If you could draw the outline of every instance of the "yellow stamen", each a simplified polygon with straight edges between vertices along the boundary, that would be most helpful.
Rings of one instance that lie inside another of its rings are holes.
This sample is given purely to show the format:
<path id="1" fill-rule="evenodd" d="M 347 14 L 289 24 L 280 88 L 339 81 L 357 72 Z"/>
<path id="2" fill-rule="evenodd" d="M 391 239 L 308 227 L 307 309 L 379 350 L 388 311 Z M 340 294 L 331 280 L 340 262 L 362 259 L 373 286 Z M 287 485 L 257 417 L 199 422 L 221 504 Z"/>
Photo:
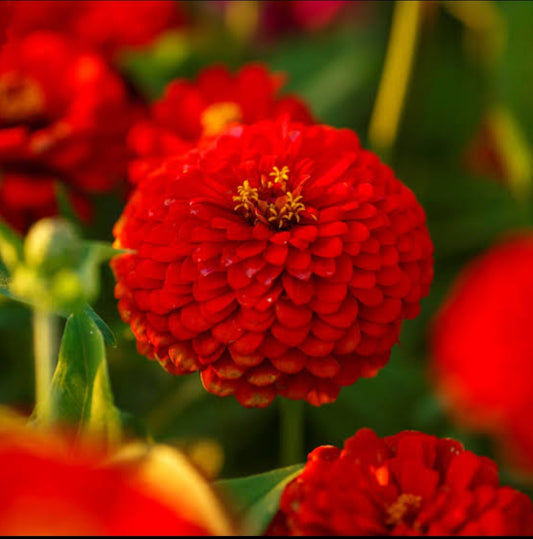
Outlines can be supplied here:
<path id="1" fill-rule="evenodd" d="M 401 522 L 409 511 L 414 509 L 418 509 L 422 500 L 421 496 L 405 493 L 400 495 L 394 503 L 387 508 L 388 517 L 387 524 L 391 525 L 395 525 Z"/>
<path id="2" fill-rule="evenodd" d="M 242 121 L 242 109 L 234 102 L 228 101 L 215 103 L 205 109 L 201 117 L 201 123 L 204 135 L 209 136 L 213 136 L 218 134 L 224 130 L 229 124 Z"/>
<path id="3" fill-rule="evenodd" d="M 245 180 L 241 186 L 239 186 L 237 190 L 238 194 L 232 197 L 232 200 L 238 204 L 234 208 L 235 212 L 242 208 L 246 217 L 249 217 L 252 213 L 259 198 L 258 195 L 258 189 L 251 187 L 249 181 Z"/>
<path id="4" fill-rule="evenodd" d="M 267 220 L 272 223 L 276 223 L 279 229 L 283 228 L 286 224 L 290 224 L 293 222 L 299 223 L 300 219 L 300 213 L 306 209 L 304 204 L 301 202 L 302 196 L 296 196 L 295 198 L 291 192 L 287 192 L 285 196 L 287 201 L 278 209 L 275 204 L 270 204 L 268 207 L 269 216 Z"/>
<path id="5" fill-rule="evenodd" d="M 0 76 L 0 120 L 6 120 L 9 122 L 17 122 L 36 117 L 44 111 L 45 106 L 45 102 L 43 93 L 37 82 L 13 72 L 8 72 Z"/>
<path id="6" fill-rule="evenodd" d="M 288 179 L 288 174 L 290 171 L 288 167 L 287 166 L 283 166 L 281 170 L 276 166 L 274 166 L 272 172 L 270 172 L 269 176 L 273 176 L 274 178 L 273 183 L 278 184 L 284 185 L 284 184 Z"/>

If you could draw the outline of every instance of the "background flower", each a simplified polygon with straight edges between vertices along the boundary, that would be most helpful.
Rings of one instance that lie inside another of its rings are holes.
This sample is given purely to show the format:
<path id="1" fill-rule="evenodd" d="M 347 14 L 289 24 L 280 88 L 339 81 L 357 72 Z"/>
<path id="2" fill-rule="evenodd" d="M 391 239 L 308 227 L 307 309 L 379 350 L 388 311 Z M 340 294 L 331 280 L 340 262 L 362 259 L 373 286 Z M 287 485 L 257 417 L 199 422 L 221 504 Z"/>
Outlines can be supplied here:
<path id="1" fill-rule="evenodd" d="M 130 165 L 130 178 L 135 183 L 151 168 L 160 163 L 161 157 L 182 153 L 194 147 L 200 139 L 216 136 L 231 124 L 250 124 L 257 121 L 277 117 L 286 114 L 295 120 L 309 123 L 313 121 L 311 114 L 306 105 L 300 98 L 294 95 L 279 95 L 285 77 L 279 73 L 271 73 L 265 65 L 258 63 L 251 63 L 240 68 L 237 73 L 232 74 L 227 67 L 220 65 L 207 68 L 201 71 L 195 82 L 184 79 L 173 80 L 167 85 L 163 96 L 152 104 L 150 118 L 135 125 L 129 133 L 128 141 L 131 148 L 139 157 Z"/>
<path id="2" fill-rule="evenodd" d="M 37 219 L 57 213 L 57 192 L 54 186 L 56 182 L 64 186 L 73 205 L 81 216 L 87 218 L 90 211 L 87 194 L 106 192 L 117 187 L 125 178 L 128 153 L 124 143 L 124 137 L 133 120 L 138 118 L 138 112 L 122 81 L 97 54 L 81 52 L 62 36 L 48 32 L 36 32 L 20 40 L 11 40 L 0 52 L 0 169 L 3 177 L 0 186 L 0 215 L 17 229 L 24 231 Z"/>
<path id="3" fill-rule="evenodd" d="M 93 48 L 110 59 L 125 50 L 147 45 L 166 30 L 182 26 L 185 22 L 185 13 L 178 1 L 162 0 L 127 0 L 119 2 L 113 2 L 97 0 L 78 0 L 74 1 L 54 0 L 17 0 L 14 4 L 13 20 L 9 32 L 14 37 L 25 36 L 37 30 L 51 30 L 61 33 L 79 46 Z"/>
<path id="4" fill-rule="evenodd" d="M 445 302 L 434 318 L 431 328 L 431 376 L 441 398 L 455 421 L 474 429 L 491 434 L 515 467 L 527 469 L 529 474 L 533 474 L 533 431 L 527 411 L 533 409 L 533 398 L 531 390 L 531 359 L 533 355 L 533 339 L 529 330 L 533 320 L 533 234 L 524 231 L 502 238 L 463 269 L 449 292 Z"/>
<path id="5" fill-rule="evenodd" d="M 138 342 L 138 349 L 177 375 L 200 370 L 205 389 L 222 397 L 233 393 L 243 406 L 267 406 L 277 394 L 318 405 L 335 400 L 341 387 L 352 384 L 359 378 L 373 376 L 386 364 L 404 319 L 418 315 L 420 298 L 427 295 L 432 277 L 432 245 L 425 223 L 425 214 L 413 195 L 373 153 L 362 149 L 353 131 L 290 123 L 286 119 L 230 128 L 203 151 L 195 151 L 170 160 L 140 183 L 115 228 L 116 247 L 136 250 L 113 261 L 117 283 L 115 292 L 123 319 L 130 324 Z"/>
<path id="6" fill-rule="evenodd" d="M 279 511 L 264 535 L 482 535 L 527 535 L 533 534 L 533 506 L 527 496 L 511 488 L 499 485 L 497 465 L 489 459 L 466 450 L 459 442 L 414 431 L 404 431 L 381 439 L 370 429 L 364 428 L 346 440 L 342 449 L 332 446 L 320 446 L 310 453 L 303 471 L 284 488 L 280 502 Z"/>
<path id="7" fill-rule="evenodd" d="M 232 535 L 234 531 L 220 501 L 205 480 L 179 452 L 168 447 L 149 448 L 132 445 L 125 446 L 118 451 L 108 452 L 94 440 L 76 441 L 70 432 L 35 430 L 6 418 L 2 409 L 0 432 L 0 457 L 2 461 L 0 472 L 0 534 L 5 535 L 220 535 Z"/>

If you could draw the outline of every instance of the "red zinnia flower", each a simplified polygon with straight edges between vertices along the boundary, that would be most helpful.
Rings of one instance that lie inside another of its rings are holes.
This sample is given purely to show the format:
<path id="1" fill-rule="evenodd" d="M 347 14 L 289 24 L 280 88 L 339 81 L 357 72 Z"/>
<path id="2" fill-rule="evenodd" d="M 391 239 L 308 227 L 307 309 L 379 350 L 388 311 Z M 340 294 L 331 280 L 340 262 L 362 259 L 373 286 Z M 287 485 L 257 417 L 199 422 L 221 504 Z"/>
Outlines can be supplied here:
<path id="1" fill-rule="evenodd" d="M 306 123 L 313 123 L 310 111 L 300 99 L 291 95 L 277 96 L 284 82 L 284 75 L 270 73 L 266 67 L 260 64 L 250 64 L 241 68 L 237 74 L 231 74 L 225 66 L 215 66 L 202 70 L 194 82 L 183 79 L 173 80 L 166 88 L 163 97 L 152 105 L 150 121 L 140 123 L 131 130 L 129 137 L 129 145 L 140 158 L 132 163 L 130 170 L 131 179 L 135 184 L 150 168 L 161 162 L 161 157 L 181 153 L 193 148 L 201 138 L 211 138 L 221 132 L 229 125 L 235 123 L 250 124 L 259 120 L 272 119 L 288 113 L 292 119 Z"/>
<path id="2" fill-rule="evenodd" d="M 533 318 L 533 233 L 523 232 L 502 240 L 472 262 L 463 270 L 433 322 L 431 336 L 431 374 L 443 400 L 456 420 L 472 428 L 492 433 L 505 452 L 509 453 L 514 465 L 527 467 L 533 475 L 533 426 L 530 419 L 533 408 L 533 394 L 531 390 L 531 378 L 533 374 L 533 337 L 531 332 Z"/>
<path id="3" fill-rule="evenodd" d="M 125 176 L 128 156 L 124 138 L 134 118 L 125 87 L 120 79 L 98 55 L 80 52 L 69 42 L 55 34 L 45 32 L 33 34 L 21 40 L 10 40 L 0 52 L 0 170 L 2 177 L 0 188 L 0 214 L 17 228 L 23 231 L 36 219 L 56 213 L 56 195 L 53 182 L 60 181 L 69 189 L 75 206 L 86 214 L 87 209 L 83 194 L 105 192 L 123 180 Z"/>
<path id="4" fill-rule="evenodd" d="M 13 20 L 9 34 L 16 37 L 24 36 L 36 30 L 49 30 L 64 34 L 72 41 L 76 41 L 79 45 L 97 49 L 101 54 L 112 56 L 125 49 L 147 45 L 167 29 L 181 26 L 185 19 L 180 2 L 168 0 L 122 0 L 118 1 L 84 0 L 17 0 Z"/>
<path id="5" fill-rule="evenodd" d="M 414 431 L 405 431 L 380 439 L 371 429 L 362 429 L 346 441 L 342 450 L 334 446 L 321 446 L 312 451 L 302 472 L 283 489 L 278 512 L 264 535 L 472 535 L 526 536 L 533 534 L 533 509 L 531 501 L 526 495 L 506 486 L 499 486 L 497 466 L 492 460 L 465 450 L 459 442 Z"/>
<path id="6" fill-rule="evenodd" d="M 419 312 L 419 300 L 427 294 L 432 276 L 432 245 L 425 222 L 425 214 L 412 192 L 372 153 L 361 148 L 357 136 L 351 130 L 277 120 L 230 128 L 209 147 L 167 160 L 163 166 L 140 183 L 115 228 L 116 246 L 136 250 L 112 261 L 117 281 L 115 292 L 123 319 L 130 323 L 138 341 L 138 349 L 176 375 L 200 370 L 205 389 L 220 396 L 233 394 L 243 406 L 267 406 L 277 394 L 318 405 L 336 400 L 340 387 L 352 384 L 361 376 L 374 376 L 387 362 L 404 318 L 414 318 Z"/>
<path id="7" fill-rule="evenodd" d="M 86 536 L 117 535 L 152 536 L 164 535 L 177 536 L 231 534 L 232 527 L 219 500 L 206 481 L 180 452 L 165 446 L 156 446 L 151 450 L 145 449 L 142 457 L 132 445 L 116 454 L 109 454 L 93 443 L 79 443 L 58 433 L 33 431 L 24 427 L 8 428 L 3 424 L 0 429 L 0 534 L 4 536 L 17 535 Z"/>

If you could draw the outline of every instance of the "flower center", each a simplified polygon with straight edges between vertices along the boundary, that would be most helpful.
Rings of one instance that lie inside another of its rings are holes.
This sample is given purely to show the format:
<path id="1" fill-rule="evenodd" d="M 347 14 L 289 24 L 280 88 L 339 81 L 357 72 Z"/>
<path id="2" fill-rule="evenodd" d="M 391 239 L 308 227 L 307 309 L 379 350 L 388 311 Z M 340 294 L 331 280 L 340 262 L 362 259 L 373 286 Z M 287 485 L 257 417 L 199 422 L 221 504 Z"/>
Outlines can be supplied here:
<path id="1" fill-rule="evenodd" d="M 37 82 L 22 75 L 12 72 L 0 74 L 0 121 L 8 123 L 16 123 L 33 119 L 44 113 L 45 103 L 43 92 Z"/>
<path id="2" fill-rule="evenodd" d="M 387 508 L 388 520 L 387 518 L 386 524 L 395 526 L 401 522 L 411 525 L 416 517 L 417 511 L 420 506 L 422 498 L 416 495 L 404 493 L 399 496 L 396 501 Z"/>
<path id="3" fill-rule="evenodd" d="M 242 112 L 240 106 L 233 102 L 219 102 L 211 105 L 205 109 L 201 117 L 201 123 L 203 131 L 203 135 L 208 136 L 213 136 L 219 134 L 227 126 L 232 123 L 242 121 Z"/>
<path id="4" fill-rule="evenodd" d="M 278 230 L 286 229 L 295 224 L 300 222 L 302 212 L 307 209 L 301 201 L 302 195 L 294 195 L 291 191 L 287 191 L 287 183 L 290 171 L 288 167 L 284 166 L 280 169 L 274 166 L 268 177 L 262 175 L 259 187 L 252 187 L 249 180 L 245 180 L 237 189 L 237 195 L 231 197 L 236 204 L 233 209 L 252 224 L 262 222 Z"/>

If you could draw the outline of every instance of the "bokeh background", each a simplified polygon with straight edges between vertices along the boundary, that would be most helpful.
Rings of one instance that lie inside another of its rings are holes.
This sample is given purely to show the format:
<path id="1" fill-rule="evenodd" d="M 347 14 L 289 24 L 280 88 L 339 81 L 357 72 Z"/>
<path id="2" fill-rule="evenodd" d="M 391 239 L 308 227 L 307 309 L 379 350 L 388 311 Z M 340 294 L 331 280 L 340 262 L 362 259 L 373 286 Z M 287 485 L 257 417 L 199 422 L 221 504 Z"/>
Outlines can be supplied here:
<path id="1" fill-rule="evenodd" d="M 364 146 L 375 150 L 394 169 L 396 176 L 411 188 L 426 211 L 435 250 L 435 275 L 430 295 L 423 300 L 420 317 L 404 323 L 399 344 L 394 347 L 389 364 L 375 376 L 342 389 L 337 402 L 319 407 L 305 406 L 305 453 L 322 444 L 340 445 L 360 427 L 370 427 L 383 437 L 407 428 L 458 439 L 472 451 L 495 459 L 503 481 L 533 495 L 533 481 L 503 458 L 491 436 L 465 427 L 452 419 L 436 391 L 430 372 L 429 329 L 461 268 L 509 231 L 533 227 L 532 199 L 533 71 L 531 67 L 533 3 L 528 1 L 418 2 L 418 19 L 413 31 L 412 12 L 397 20 L 400 1 L 300 2 L 284 0 L 251 2 L 181 1 L 182 23 L 141 48 L 121 51 L 116 65 L 135 91 L 149 102 L 160 97 L 166 84 L 175 77 L 192 79 L 205 67 L 221 62 L 236 70 L 248 61 L 259 61 L 287 75 L 286 91 L 299 93 L 322 123 L 356 130 Z M 216 476 L 226 478 L 262 472 L 280 466 L 280 422 L 279 397 L 266 409 L 244 409 L 234 398 L 219 398 L 204 391 L 197 374 L 176 378 L 137 353 L 132 333 L 119 317 L 113 293 L 114 280 L 109 266 L 102 267 L 102 287 L 94 308 L 114 331 L 118 346 L 106 348 L 115 401 L 135 433 L 184 448 Z M 30 411 L 34 401 L 31 311 L 4 297 L 0 301 L 0 402 Z M 85 238 L 112 241 L 112 228 L 125 204 L 119 193 L 96 197 L 95 221 L 81 226 Z M 391 42 L 393 22 L 417 33 L 412 52 L 406 36 Z M 389 99 L 378 114 L 376 103 L 386 84 L 400 102 Z M 392 136 L 381 135 L 374 124 L 377 114 L 389 120 Z M 384 69 L 392 56 L 399 65 L 388 67 L 393 79 L 384 81 Z M 401 100 L 403 75 L 407 92 Z M 396 130 L 395 111 L 399 113 Z"/>

